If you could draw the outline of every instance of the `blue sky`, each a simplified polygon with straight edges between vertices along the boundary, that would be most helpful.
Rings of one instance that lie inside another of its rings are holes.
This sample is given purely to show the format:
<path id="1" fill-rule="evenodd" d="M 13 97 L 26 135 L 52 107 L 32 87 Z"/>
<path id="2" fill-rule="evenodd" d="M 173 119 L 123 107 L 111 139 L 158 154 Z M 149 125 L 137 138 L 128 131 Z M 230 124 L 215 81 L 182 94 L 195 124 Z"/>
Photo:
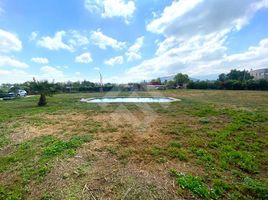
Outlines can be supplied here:
<path id="1" fill-rule="evenodd" d="M 147 80 L 158 77 L 176 74 L 180 72 L 189 74 L 192 78 L 209 79 L 216 78 L 219 73 L 226 72 L 233 68 L 249 70 L 268 66 L 268 30 L 267 26 L 268 12 L 268 0 L 245 0 L 241 1 L 225 0 L 180 0 L 176 1 L 166 0 L 70 0 L 63 1 L 47 0 L 0 0 L 0 83 L 8 82 L 12 83 L 30 80 L 34 77 L 38 79 L 45 79 L 59 81 L 68 81 L 85 80 L 98 81 L 98 70 L 103 74 L 104 82 L 125 82 Z"/>

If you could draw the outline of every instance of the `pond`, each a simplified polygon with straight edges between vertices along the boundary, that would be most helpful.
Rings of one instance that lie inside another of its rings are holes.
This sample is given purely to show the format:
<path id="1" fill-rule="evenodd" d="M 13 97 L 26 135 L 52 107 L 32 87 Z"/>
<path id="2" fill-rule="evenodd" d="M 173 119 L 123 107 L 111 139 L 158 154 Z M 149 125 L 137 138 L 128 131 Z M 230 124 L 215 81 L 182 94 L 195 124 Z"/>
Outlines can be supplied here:
<path id="1" fill-rule="evenodd" d="M 81 99 L 81 102 L 94 103 L 167 103 L 176 101 L 180 101 L 181 100 L 170 97 L 103 97 L 101 98 L 95 98 Z"/>

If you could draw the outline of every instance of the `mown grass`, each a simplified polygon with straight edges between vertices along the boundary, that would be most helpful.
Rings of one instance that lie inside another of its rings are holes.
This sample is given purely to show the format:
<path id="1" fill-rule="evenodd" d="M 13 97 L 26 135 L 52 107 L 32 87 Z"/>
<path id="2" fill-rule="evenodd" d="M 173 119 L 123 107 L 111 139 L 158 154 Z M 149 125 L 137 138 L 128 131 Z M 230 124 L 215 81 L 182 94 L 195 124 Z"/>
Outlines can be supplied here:
<path id="1" fill-rule="evenodd" d="M 166 107 L 158 104 L 150 104 L 150 106 L 160 119 L 166 119 L 154 133 L 157 139 L 154 143 L 148 139 L 142 144 L 135 144 L 135 130 L 128 131 L 127 127 L 108 123 L 85 120 L 67 126 L 63 125 L 58 135 L 42 135 L 18 142 L 10 136 L 24 126 L 40 127 L 47 126 L 55 126 L 62 121 L 47 120 L 41 116 L 48 115 L 64 115 L 68 113 L 77 113 L 89 116 L 96 116 L 102 114 L 109 114 L 118 109 L 117 104 L 101 106 L 94 104 L 79 103 L 81 97 L 98 96 L 101 94 L 60 94 L 48 99 L 49 104 L 45 107 L 36 107 L 37 97 L 33 97 L 0 102 L 0 199 L 27 199 L 30 195 L 32 186 L 41 184 L 51 171 L 58 161 L 74 157 L 77 151 L 85 144 L 94 140 L 94 134 L 99 133 L 104 135 L 110 133 L 116 134 L 125 127 L 127 133 L 118 140 L 112 141 L 104 148 L 95 151 L 104 151 L 115 157 L 125 166 L 132 159 L 144 163 L 154 160 L 156 165 L 163 165 L 166 169 L 170 167 L 170 182 L 176 180 L 178 192 L 178 198 L 187 198 L 191 196 L 203 199 L 268 199 L 268 193 L 268 107 L 268 92 L 183 90 L 181 91 L 164 91 L 162 95 L 177 97 L 183 101 L 170 104 Z M 195 170 L 190 170 L 186 173 L 172 168 L 180 163 L 185 163 L 189 166 L 193 166 Z M 76 178 L 77 184 L 68 186 L 79 194 L 79 180 L 85 175 L 83 171 L 78 170 L 77 174 L 84 174 Z M 131 112 L 136 112 L 140 110 L 139 106 L 126 103 L 125 107 Z M 43 199 L 54 199 L 53 193 L 42 193 Z M 153 184 L 150 187 L 159 198 L 161 195 Z M 154 92 L 149 93 L 138 93 L 145 96 L 158 94 Z M 133 191 L 135 198 L 147 198 L 138 194 Z M 126 194 L 122 190 L 118 189 L 118 197 Z M 72 194 L 68 194 L 74 199 L 82 198 Z M 119 96 L 129 95 L 129 93 L 123 93 Z M 170 161 L 176 164 L 170 165 Z"/>

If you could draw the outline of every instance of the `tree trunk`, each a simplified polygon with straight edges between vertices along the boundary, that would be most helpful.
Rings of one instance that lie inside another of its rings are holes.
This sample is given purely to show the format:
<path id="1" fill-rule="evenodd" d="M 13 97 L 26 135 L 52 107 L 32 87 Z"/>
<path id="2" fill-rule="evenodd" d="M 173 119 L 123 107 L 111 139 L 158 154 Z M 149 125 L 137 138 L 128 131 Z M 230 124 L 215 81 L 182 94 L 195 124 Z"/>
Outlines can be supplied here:
<path id="1" fill-rule="evenodd" d="M 38 101 L 38 106 L 45 106 L 47 103 L 45 94 L 40 94 L 39 103 Z"/>

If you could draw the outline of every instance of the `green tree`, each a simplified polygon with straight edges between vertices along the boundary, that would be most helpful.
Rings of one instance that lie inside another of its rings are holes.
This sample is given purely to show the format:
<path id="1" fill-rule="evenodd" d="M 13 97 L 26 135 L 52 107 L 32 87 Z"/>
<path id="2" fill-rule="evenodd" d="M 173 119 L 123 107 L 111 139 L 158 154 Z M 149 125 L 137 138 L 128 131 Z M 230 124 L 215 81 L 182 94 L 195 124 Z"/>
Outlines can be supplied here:
<path id="1" fill-rule="evenodd" d="M 174 80 L 175 80 L 177 85 L 182 85 L 189 82 L 190 80 L 187 74 L 178 73 L 174 78 Z"/>
<path id="2" fill-rule="evenodd" d="M 167 87 L 172 88 L 176 86 L 176 81 L 173 80 L 169 80 L 166 84 Z"/>
<path id="3" fill-rule="evenodd" d="M 244 81 L 253 79 L 253 78 L 248 71 L 244 70 L 242 71 L 234 69 L 235 70 L 231 70 L 228 74 L 220 74 L 218 80 L 224 82 L 222 81 L 233 80 Z"/>
<path id="4" fill-rule="evenodd" d="M 46 80 L 42 81 L 36 81 L 34 77 L 34 81 L 31 84 L 31 88 L 34 93 L 39 94 L 40 94 L 40 97 L 38 102 L 38 106 L 44 106 L 48 103 L 47 102 L 46 96 L 51 96 L 55 91 L 55 85 L 54 83 L 50 83 Z"/>
<path id="5" fill-rule="evenodd" d="M 223 82 L 227 79 L 226 74 L 222 73 L 221 75 L 220 73 L 218 80 Z"/>

